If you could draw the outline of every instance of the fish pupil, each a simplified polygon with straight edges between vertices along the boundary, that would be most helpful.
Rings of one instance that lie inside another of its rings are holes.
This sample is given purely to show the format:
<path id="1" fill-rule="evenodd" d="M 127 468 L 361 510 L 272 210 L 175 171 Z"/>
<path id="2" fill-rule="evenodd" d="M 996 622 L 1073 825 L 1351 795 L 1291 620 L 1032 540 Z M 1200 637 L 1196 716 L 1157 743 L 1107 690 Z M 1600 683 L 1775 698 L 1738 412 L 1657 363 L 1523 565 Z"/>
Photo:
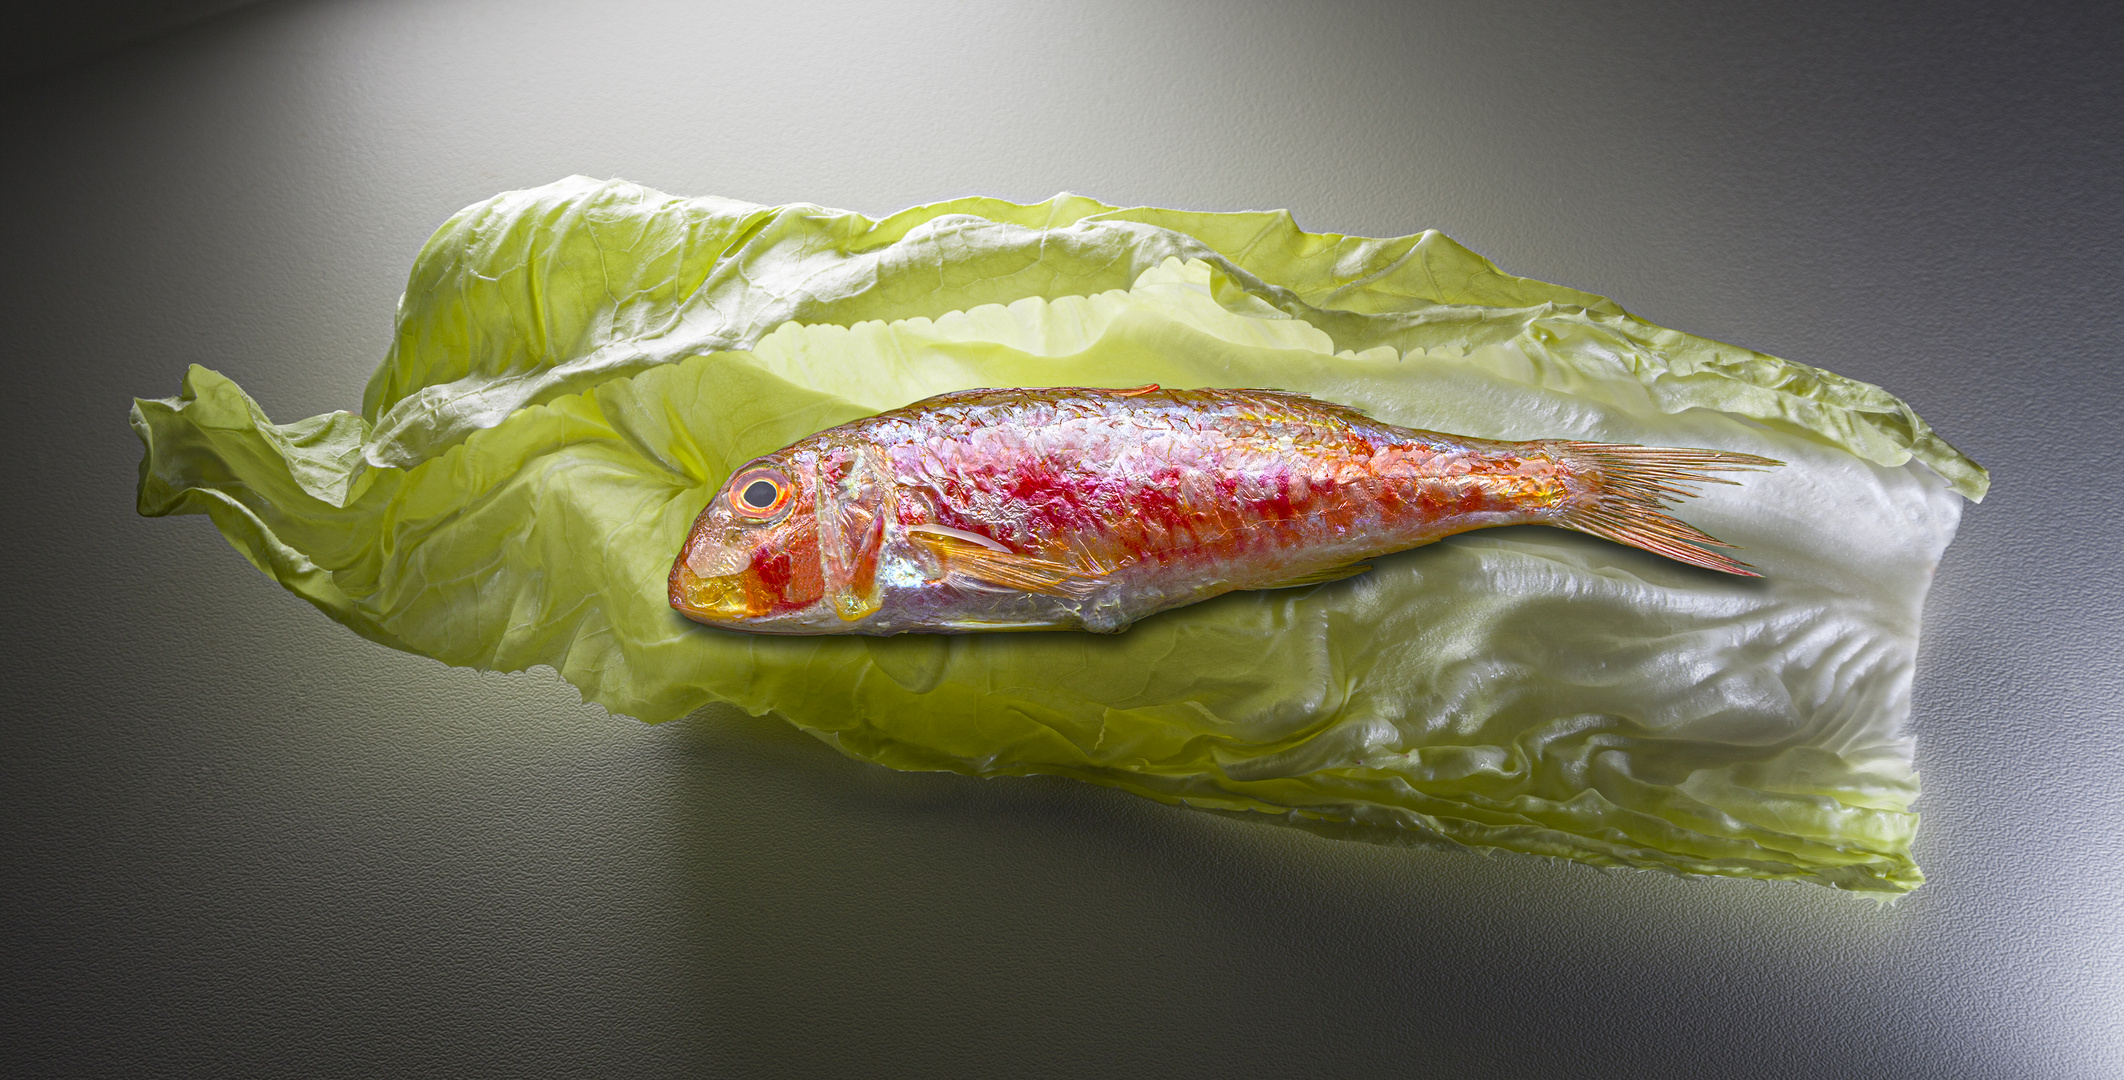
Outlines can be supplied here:
<path id="1" fill-rule="evenodd" d="M 772 482 L 765 480 L 756 480 L 745 488 L 742 497 L 743 501 L 749 506 L 755 509 L 765 509 L 773 505 L 778 495 L 778 489 Z"/>

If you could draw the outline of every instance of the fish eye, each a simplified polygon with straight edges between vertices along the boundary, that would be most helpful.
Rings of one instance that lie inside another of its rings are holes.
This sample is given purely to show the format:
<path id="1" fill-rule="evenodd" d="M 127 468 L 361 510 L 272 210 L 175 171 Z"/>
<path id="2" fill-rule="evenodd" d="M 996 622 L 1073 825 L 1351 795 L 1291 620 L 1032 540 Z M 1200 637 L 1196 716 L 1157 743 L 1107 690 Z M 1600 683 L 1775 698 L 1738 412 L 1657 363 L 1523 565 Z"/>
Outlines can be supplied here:
<path id="1" fill-rule="evenodd" d="M 790 489 L 786 478 L 773 469 L 755 469 L 740 476 L 730 484 L 730 502 L 733 508 L 744 516 L 759 519 L 773 516 L 787 505 Z"/>

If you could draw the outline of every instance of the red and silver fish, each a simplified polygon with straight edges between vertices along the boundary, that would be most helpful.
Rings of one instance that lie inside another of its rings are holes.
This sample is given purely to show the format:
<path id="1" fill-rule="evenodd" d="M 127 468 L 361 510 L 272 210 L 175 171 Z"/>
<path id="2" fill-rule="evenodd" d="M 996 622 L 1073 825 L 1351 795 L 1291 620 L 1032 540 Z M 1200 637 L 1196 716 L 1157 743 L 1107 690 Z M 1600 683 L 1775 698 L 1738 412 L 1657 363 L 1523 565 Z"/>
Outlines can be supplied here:
<path id="1" fill-rule="evenodd" d="M 781 634 L 944 632 L 1051 629 L 1117 632 L 1150 614 L 1233 591 L 1317 584 L 1364 572 L 1362 561 L 1477 528 L 1534 522 L 1573 529 L 1726 573 L 1755 576 L 1754 570 L 1712 549 L 1729 546 L 1663 513 L 1663 502 L 1694 494 L 1693 482 L 1735 483 L 1711 474 L 1780 464 L 1748 454 L 1551 440 L 1504 442 L 1409 429 L 1378 422 L 1349 407 L 1277 390 L 1168 390 L 1141 388 L 980 389 L 946 394 L 819 433 L 739 468 L 698 517 L 668 578 L 670 603 L 695 621 L 736 629 Z"/>

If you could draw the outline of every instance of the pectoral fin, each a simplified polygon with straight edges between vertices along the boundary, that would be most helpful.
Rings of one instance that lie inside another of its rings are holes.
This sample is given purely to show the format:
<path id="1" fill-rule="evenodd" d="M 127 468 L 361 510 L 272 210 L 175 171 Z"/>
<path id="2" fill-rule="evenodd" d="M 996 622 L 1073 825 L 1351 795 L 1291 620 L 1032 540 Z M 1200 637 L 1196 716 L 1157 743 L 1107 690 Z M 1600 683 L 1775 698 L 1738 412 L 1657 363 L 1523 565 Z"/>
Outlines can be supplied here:
<path id="1" fill-rule="evenodd" d="M 907 537 L 932 552 L 942 564 L 947 576 L 958 576 L 978 583 L 1026 592 L 1081 599 L 1094 589 L 1104 574 L 1045 558 L 1014 553 L 986 537 L 969 537 L 960 530 L 945 531 L 942 527 L 914 526 L 907 529 Z"/>

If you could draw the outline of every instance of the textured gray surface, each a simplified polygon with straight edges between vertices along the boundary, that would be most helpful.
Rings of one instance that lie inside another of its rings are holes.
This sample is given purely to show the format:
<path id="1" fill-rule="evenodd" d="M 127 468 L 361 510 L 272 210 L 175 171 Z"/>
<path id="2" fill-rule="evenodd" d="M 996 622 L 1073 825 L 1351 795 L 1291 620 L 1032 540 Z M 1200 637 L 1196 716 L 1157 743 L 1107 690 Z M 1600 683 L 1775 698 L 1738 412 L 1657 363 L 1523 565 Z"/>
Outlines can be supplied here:
<path id="1" fill-rule="evenodd" d="M 1687 5 L 916 5 L 909 8 L 384 1 L 258 5 L 6 92 L 0 282 L 5 348 L 5 710 L 0 736 L 0 1056 L 12 1074 L 449 1074 L 2088 1077 L 2124 1075 L 2124 870 L 2120 546 L 2110 525 L 2119 460 L 2120 58 L 2117 20 L 2064 4 L 2048 14 L 1765 8 L 1708 18 Z M 1066 188 L 1120 203 L 1293 210 L 1308 228 L 1385 235 L 1437 226 L 1514 271 L 1608 294 L 1653 320 L 1884 383 L 1995 472 L 1995 496 L 1970 510 L 1933 593 L 1916 692 L 1927 886 L 1890 908 L 1816 889 L 1619 874 L 1524 859 L 1352 846 L 1050 779 L 988 782 L 863 767 L 772 721 L 731 718 L 648 727 L 585 707 L 552 674 L 481 675 L 382 650 L 344 632 L 252 571 L 199 519 L 137 520 L 126 398 L 170 394 L 188 361 L 234 376 L 280 420 L 357 404 L 413 251 L 459 205 L 574 172 L 625 176 L 675 192 L 887 210 L 973 190 L 1030 201 Z"/>
<path id="2" fill-rule="evenodd" d="M 74 65 L 100 60 L 127 47 L 149 41 L 248 4 L 257 0 L 17 0 L 0 9 L 0 88 L 8 88 L 50 76 Z"/>

